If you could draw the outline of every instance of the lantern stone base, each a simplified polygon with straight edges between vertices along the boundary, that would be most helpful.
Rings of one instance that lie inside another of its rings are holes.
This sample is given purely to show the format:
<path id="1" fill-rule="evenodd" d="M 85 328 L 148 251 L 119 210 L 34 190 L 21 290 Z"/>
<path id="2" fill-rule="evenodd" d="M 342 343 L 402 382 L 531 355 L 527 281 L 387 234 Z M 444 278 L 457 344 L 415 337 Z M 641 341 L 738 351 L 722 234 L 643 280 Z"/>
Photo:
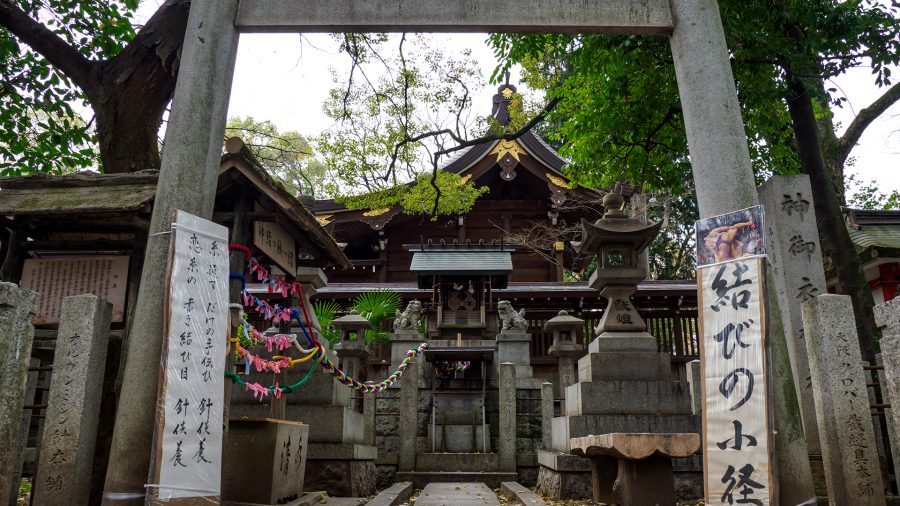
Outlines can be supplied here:
<path id="1" fill-rule="evenodd" d="M 310 443 L 308 452 L 305 478 L 306 488 L 310 490 L 322 490 L 335 497 L 364 497 L 373 495 L 376 490 L 376 475 L 375 460 L 377 451 L 374 446 L 350 444 Z"/>

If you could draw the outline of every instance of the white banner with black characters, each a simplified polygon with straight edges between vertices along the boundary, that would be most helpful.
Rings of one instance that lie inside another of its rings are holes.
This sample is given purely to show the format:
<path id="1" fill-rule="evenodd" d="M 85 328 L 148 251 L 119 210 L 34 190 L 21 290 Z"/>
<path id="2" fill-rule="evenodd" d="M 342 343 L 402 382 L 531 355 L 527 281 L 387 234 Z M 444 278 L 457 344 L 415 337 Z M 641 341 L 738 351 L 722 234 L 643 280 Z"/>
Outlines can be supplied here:
<path id="1" fill-rule="evenodd" d="M 224 377 L 227 332 L 229 267 L 228 258 L 228 230 L 224 227 L 181 211 L 176 211 L 173 227 L 167 308 L 166 336 L 163 347 L 161 387 L 157 417 L 156 484 L 150 484 L 150 493 L 165 501 L 176 501 L 181 498 L 218 497 L 220 493 L 223 425 Z"/>
<path id="2" fill-rule="evenodd" d="M 706 504 L 713 505 L 753 504 L 768 505 L 772 500 L 765 352 L 765 303 L 764 280 L 765 256 L 755 256 L 705 266 L 698 269 L 699 305 L 701 316 L 701 373 L 703 378 L 704 468 Z"/>

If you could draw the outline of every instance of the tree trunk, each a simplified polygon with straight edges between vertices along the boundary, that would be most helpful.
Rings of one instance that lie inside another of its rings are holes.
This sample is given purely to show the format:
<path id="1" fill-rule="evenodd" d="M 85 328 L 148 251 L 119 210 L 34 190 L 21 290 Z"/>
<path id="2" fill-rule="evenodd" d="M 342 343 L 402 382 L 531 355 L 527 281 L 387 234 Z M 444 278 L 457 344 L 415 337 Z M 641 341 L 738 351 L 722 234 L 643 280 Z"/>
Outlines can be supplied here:
<path id="1" fill-rule="evenodd" d="M 128 46 L 117 56 L 100 64 L 103 78 L 98 91 L 84 90 L 89 94 L 95 114 L 102 165 L 105 173 L 120 173 L 159 168 L 159 145 L 157 136 L 163 115 L 174 91 L 178 68 L 179 56 L 184 37 L 190 2 L 183 0 L 163 4 Z"/>
<path id="2" fill-rule="evenodd" d="M 789 94 L 787 100 L 802 169 L 810 178 L 819 230 L 827 249 L 827 255 L 835 268 L 842 293 L 850 296 L 854 310 L 859 342 L 863 358 L 870 360 L 874 359 L 873 341 L 876 331 L 873 312 L 874 302 L 865 277 L 859 257 L 844 222 L 840 200 L 824 161 L 812 99 L 805 84 L 785 68 Z"/>

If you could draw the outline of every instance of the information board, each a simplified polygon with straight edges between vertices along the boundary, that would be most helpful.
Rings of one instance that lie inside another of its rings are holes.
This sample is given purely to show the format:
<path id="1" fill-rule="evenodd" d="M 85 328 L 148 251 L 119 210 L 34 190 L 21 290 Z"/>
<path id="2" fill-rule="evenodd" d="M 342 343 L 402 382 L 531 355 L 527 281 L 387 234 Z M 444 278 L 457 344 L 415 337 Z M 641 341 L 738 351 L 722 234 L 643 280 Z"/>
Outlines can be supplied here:
<path id="1" fill-rule="evenodd" d="M 181 211 L 176 211 L 171 242 L 167 308 L 160 383 L 161 387 L 157 410 L 155 483 L 150 485 L 150 493 L 160 500 L 178 503 L 181 498 L 219 497 L 221 486 L 224 386 L 224 369 L 226 349 L 228 310 L 228 233 L 226 228 Z"/>
<path id="2" fill-rule="evenodd" d="M 119 255 L 108 255 L 104 256 L 78 256 L 44 259 L 25 259 L 20 286 L 38 292 L 40 296 L 39 308 L 33 319 L 34 325 L 57 324 L 59 321 L 63 298 L 74 295 L 92 294 L 109 301 L 113 305 L 112 322 L 123 322 L 128 275 L 129 256 Z"/>

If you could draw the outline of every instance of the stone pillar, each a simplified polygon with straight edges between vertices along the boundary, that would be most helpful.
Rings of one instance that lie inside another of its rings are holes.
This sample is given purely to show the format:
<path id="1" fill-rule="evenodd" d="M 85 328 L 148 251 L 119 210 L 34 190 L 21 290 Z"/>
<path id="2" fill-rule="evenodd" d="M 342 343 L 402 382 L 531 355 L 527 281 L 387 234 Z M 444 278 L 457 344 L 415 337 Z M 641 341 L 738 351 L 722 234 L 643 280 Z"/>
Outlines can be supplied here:
<path id="1" fill-rule="evenodd" d="M 44 431 L 39 450 L 38 472 L 34 482 L 33 505 L 80 505 L 88 503 L 90 493 L 92 468 L 112 310 L 110 303 L 94 295 L 86 294 L 67 297 L 63 300 L 54 360 L 54 371 L 51 381 Z"/>
<path id="2" fill-rule="evenodd" d="M 363 405 L 364 428 L 363 433 L 363 444 L 373 446 L 375 445 L 376 406 L 378 393 L 364 394 Z"/>
<path id="3" fill-rule="evenodd" d="M 758 200 L 750 158 L 717 0 L 671 0 L 670 5 L 676 22 L 670 41 L 701 218 L 717 215 L 756 205 Z"/>
<path id="4" fill-rule="evenodd" d="M 827 292 L 816 219 L 812 202 L 813 197 L 808 175 L 793 176 L 773 176 L 760 187 L 759 194 L 766 211 L 765 219 L 767 250 L 775 280 L 775 287 L 790 358 L 808 452 L 816 457 L 811 460 L 817 464 L 820 459 L 821 450 L 812 391 L 810 382 L 809 363 L 805 344 L 800 304 L 811 297 Z"/>
<path id="5" fill-rule="evenodd" d="M 882 332 L 882 337 L 879 343 L 881 349 L 880 360 L 885 368 L 879 374 L 881 389 L 885 402 L 890 404 L 891 408 L 887 410 L 885 418 L 890 438 L 890 444 L 896 476 L 900 477 L 900 458 L 895 438 L 900 436 L 900 299 L 894 299 L 886 303 L 874 306 L 875 323 Z"/>
<path id="6" fill-rule="evenodd" d="M 499 371 L 499 424 L 498 435 L 499 471 L 504 472 L 515 472 L 516 467 L 516 367 L 513 363 L 505 362 L 500 364 Z"/>
<path id="7" fill-rule="evenodd" d="M 771 269 L 766 269 L 766 281 L 768 301 L 768 320 L 766 342 L 767 367 L 770 375 L 769 400 L 773 448 L 773 459 L 778 487 L 778 496 L 780 504 L 803 504 L 816 496 L 799 408 L 795 392 L 791 365 L 781 319 L 781 314 L 778 304 L 774 300 L 774 281 Z"/>
<path id="8" fill-rule="evenodd" d="M 159 362 L 162 348 L 165 290 L 170 238 L 168 234 L 174 210 L 179 209 L 203 218 L 210 218 L 212 214 L 238 38 L 233 22 L 238 0 L 194 0 L 191 5 L 180 61 L 191 64 L 180 65 L 162 153 L 161 168 L 131 333 L 125 345 L 127 349 L 103 499 L 104 504 L 143 504 L 151 456 L 158 388 L 159 367 L 149 366 Z"/>
<path id="9" fill-rule="evenodd" d="M 400 380 L 399 456 L 398 471 L 415 471 L 416 447 L 418 419 L 418 381 L 417 374 L 418 364 L 411 362 Z"/>
<path id="10" fill-rule="evenodd" d="M 542 449 L 547 450 L 551 448 L 552 444 L 552 421 L 554 414 L 554 395 L 552 383 L 546 382 L 541 385 L 541 421 Z"/>
<path id="11" fill-rule="evenodd" d="M 15 501 L 18 488 L 7 486 L 15 475 L 18 457 L 15 451 L 19 444 L 23 408 L 34 332 L 31 318 L 35 311 L 38 296 L 36 292 L 19 288 L 16 284 L 3 282 L 0 285 L 0 347 L 3 351 L 0 355 L 0 448 L 4 449 L 0 454 L 0 505 L 5 505 Z"/>
<path id="12" fill-rule="evenodd" d="M 874 433 L 852 306 L 849 296 L 824 294 L 802 303 L 802 315 L 810 364 L 812 387 L 820 433 L 826 484 L 830 503 L 844 505 L 884 505 L 885 498 L 875 437 Z"/>
<path id="13" fill-rule="evenodd" d="M 19 441 L 15 451 L 17 458 L 15 467 L 15 471 L 8 483 L 10 501 L 8 506 L 17 506 L 18 500 L 18 490 L 22 475 L 24 460 L 24 453 L 27 446 L 27 441 L 29 433 L 33 409 L 23 409 L 20 430 Z M 27 374 L 26 388 L 23 400 L 23 404 L 30 404 L 34 403 L 40 371 L 36 370 L 40 365 L 41 361 L 32 357 L 29 362 L 29 370 Z"/>
<path id="14" fill-rule="evenodd" d="M 701 416 L 702 412 L 703 399 L 702 396 L 702 386 L 700 370 L 700 360 L 694 360 L 686 363 L 687 375 L 687 379 L 691 393 L 692 407 L 692 412 L 694 415 Z"/>

